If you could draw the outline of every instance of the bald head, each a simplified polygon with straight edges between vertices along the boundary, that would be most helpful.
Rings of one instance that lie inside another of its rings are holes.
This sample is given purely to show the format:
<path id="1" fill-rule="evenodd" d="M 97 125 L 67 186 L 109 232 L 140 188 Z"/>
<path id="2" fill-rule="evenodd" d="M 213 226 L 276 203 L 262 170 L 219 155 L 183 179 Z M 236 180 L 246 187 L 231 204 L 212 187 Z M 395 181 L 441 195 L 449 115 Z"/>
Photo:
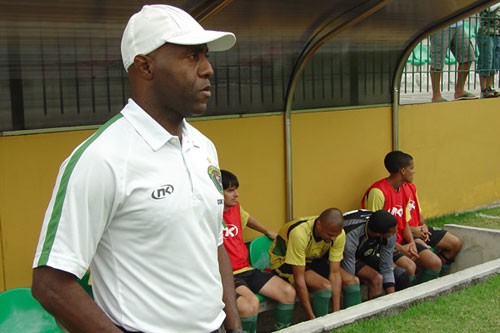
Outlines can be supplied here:
<path id="1" fill-rule="evenodd" d="M 342 212 L 337 208 L 328 208 L 322 212 L 318 218 L 324 226 L 332 226 L 343 227 L 343 225 L 344 221 Z"/>

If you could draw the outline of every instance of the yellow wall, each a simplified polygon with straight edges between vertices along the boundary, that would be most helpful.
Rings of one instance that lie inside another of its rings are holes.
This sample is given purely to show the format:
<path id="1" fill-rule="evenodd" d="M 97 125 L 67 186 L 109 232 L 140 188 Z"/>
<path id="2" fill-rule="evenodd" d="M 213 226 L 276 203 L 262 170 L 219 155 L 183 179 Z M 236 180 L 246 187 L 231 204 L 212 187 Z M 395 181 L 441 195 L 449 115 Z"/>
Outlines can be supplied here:
<path id="1" fill-rule="evenodd" d="M 424 215 L 434 216 L 470 208 L 500 200 L 500 99 L 487 99 L 478 101 L 464 101 L 442 104 L 432 104 L 405 106 L 400 108 L 400 144 L 402 149 L 413 155 L 417 171 L 415 178 Z"/>
<path id="2" fill-rule="evenodd" d="M 481 100 L 406 106 L 400 106 L 400 149 L 414 155 L 417 168 L 416 182 L 425 215 L 432 216 L 466 209 L 499 200 L 500 176 L 500 113 L 498 100 Z M 328 207 L 336 206 L 345 211 L 358 208 L 363 191 L 373 182 L 387 175 L 383 165 L 383 157 L 391 148 L 391 109 L 387 107 L 365 109 L 294 114 L 292 120 L 294 216 L 313 215 Z M 48 203 L 59 165 L 75 146 L 90 135 L 92 130 L 61 133 L 0 137 L 0 235 L 1 239 L 0 258 L 0 290 L 31 285 L 31 264 L 44 212 Z M 218 148 L 221 167 L 236 173 L 240 181 L 240 199 L 244 207 L 263 223 L 276 230 L 286 220 L 285 156 L 283 116 L 274 116 L 202 121 L 192 123 L 212 139 Z M 245 233 L 246 240 L 253 238 L 256 233 Z"/>

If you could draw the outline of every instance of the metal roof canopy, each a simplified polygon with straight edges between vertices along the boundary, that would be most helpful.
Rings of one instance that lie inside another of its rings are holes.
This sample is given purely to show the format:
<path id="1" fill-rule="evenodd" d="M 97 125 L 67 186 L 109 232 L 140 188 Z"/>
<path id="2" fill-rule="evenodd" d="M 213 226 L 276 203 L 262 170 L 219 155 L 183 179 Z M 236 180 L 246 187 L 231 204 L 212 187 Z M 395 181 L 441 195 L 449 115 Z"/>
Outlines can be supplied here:
<path id="1" fill-rule="evenodd" d="M 249 105 L 244 101 L 237 105 L 226 105 L 229 114 L 255 112 L 258 107 L 267 112 L 285 112 L 287 171 L 287 186 L 288 218 L 292 218 L 292 184 L 290 126 L 290 113 L 293 108 L 300 109 L 309 107 L 297 92 L 313 89 L 316 84 L 314 77 L 306 84 L 296 85 L 304 73 L 314 76 L 315 60 L 327 56 L 340 62 L 341 80 L 344 84 L 335 96 L 325 99 L 324 104 L 318 97 L 317 107 L 329 107 L 355 105 L 393 104 L 393 147 L 398 147 L 398 105 L 400 80 L 405 60 L 417 43 L 429 34 L 498 2 L 498 0 L 424 0 L 417 1 L 401 0 L 311 0 L 305 1 L 267 0 L 189 1 L 164 1 L 163 2 L 183 8 L 201 22 L 205 28 L 232 31 L 237 35 L 237 44 L 225 57 L 225 70 L 238 70 L 257 61 L 260 65 L 278 59 L 282 80 L 280 89 L 268 104 Z M 71 23 L 78 22 L 111 23 L 116 30 L 126 22 L 131 13 L 139 9 L 146 1 L 122 0 L 110 0 L 99 3 L 77 2 L 72 3 L 27 1 L 20 3 L 1 1 L 0 23 L 7 24 L 17 21 L 42 21 Z M 222 86 L 226 88 L 227 94 L 233 93 L 232 78 L 228 75 Z M 336 77 L 331 76 L 329 89 L 338 89 Z M 252 83 L 243 86 L 240 81 L 239 90 L 252 89 Z M 216 111 L 209 109 L 208 115 L 217 115 Z M 259 49 L 258 54 L 252 53 L 253 49 Z M 224 105 L 217 107 L 224 109 Z"/>
<path id="2" fill-rule="evenodd" d="M 362 1 L 344 0 L 332 1 L 312 0 L 303 2 L 269 1 L 220 1 L 211 15 L 206 16 L 205 25 L 212 25 L 236 32 L 239 46 L 258 40 L 270 40 L 281 44 L 288 40 L 286 53 L 293 58 L 288 69 L 288 84 L 284 103 L 287 168 L 287 219 L 293 219 L 293 201 L 291 147 L 291 126 L 290 113 L 293 107 L 297 81 L 307 64 L 324 44 L 333 43 L 333 49 L 337 56 L 360 60 L 349 63 L 349 74 L 351 78 L 349 99 L 352 104 L 363 104 L 358 99 L 360 86 L 366 78 L 362 78 L 360 69 L 367 61 L 381 79 L 374 81 L 372 89 L 380 91 L 371 96 L 370 104 L 385 103 L 393 103 L 393 147 L 398 148 L 398 114 L 397 109 L 401 76 L 405 60 L 415 45 L 429 34 L 470 15 L 498 1 L 483 1 L 425 0 L 417 1 L 399 0 Z"/>

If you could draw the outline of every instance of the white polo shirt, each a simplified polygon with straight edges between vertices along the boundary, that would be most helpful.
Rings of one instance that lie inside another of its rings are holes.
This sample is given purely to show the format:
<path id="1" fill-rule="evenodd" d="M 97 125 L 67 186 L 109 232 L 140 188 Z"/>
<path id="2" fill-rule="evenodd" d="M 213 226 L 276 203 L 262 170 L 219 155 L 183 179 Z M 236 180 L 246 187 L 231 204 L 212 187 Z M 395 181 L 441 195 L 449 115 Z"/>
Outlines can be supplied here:
<path id="1" fill-rule="evenodd" d="M 122 111 L 77 148 L 62 164 L 44 221 L 33 267 L 47 265 L 82 277 L 90 264 L 92 275 L 95 300 L 115 324 L 132 331 L 157 332 L 210 332 L 220 327 L 224 318 L 221 281 L 218 265 L 217 249 L 222 243 L 222 230 L 223 196 L 216 150 L 211 141 L 185 121 L 183 127 L 182 146 L 177 137 L 170 135 L 131 99 Z"/>

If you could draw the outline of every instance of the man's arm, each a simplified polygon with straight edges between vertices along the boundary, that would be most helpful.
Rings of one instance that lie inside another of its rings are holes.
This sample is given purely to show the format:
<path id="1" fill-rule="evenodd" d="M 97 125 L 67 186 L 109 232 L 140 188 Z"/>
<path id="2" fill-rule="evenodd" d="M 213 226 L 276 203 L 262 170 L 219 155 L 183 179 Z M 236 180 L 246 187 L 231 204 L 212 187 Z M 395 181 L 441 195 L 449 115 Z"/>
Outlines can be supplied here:
<path id="1" fill-rule="evenodd" d="M 76 277 L 72 274 L 47 266 L 34 268 L 33 273 L 32 294 L 48 312 L 52 314 L 66 329 L 73 333 L 88 333 L 93 332 L 122 333 L 111 321 L 79 284 Z"/>
<path id="2" fill-rule="evenodd" d="M 293 265 L 294 286 L 295 286 L 297 296 L 299 297 L 300 302 L 306 313 L 309 319 L 314 319 L 316 318 L 314 314 L 310 300 L 309 294 L 305 278 L 305 266 L 301 266 Z"/>
<path id="3" fill-rule="evenodd" d="M 342 288 L 342 282 L 340 270 L 340 262 L 334 262 L 330 261 L 330 268 L 329 279 L 332 286 L 332 304 L 333 312 L 340 310 L 340 304 Z"/>
<path id="4" fill-rule="evenodd" d="M 277 233 L 268 229 L 263 225 L 254 217 L 251 214 L 248 219 L 247 226 L 254 230 L 255 230 L 261 233 L 274 240 L 276 238 L 277 234 Z"/>
<path id="5" fill-rule="evenodd" d="M 394 266 L 393 255 L 396 242 L 396 234 L 387 239 L 387 244 L 381 246 L 379 254 L 379 271 L 383 277 L 383 287 L 387 295 L 395 291 L 395 285 Z"/>
<path id="6" fill-rule="evenodd" d="M 347 234 L 346 235 L 346 240 L 345 247 L 343 253 L 343 257 L 341 265 L 344 270 L 350 274 L 355 275 L 355 264 L 356 260 L 355 256 L 359 243 L 359 239 L 356 230 L 354 230 Z M 364 233 L 364 227 L 363 230 Z"/>
<path id="7" fill-rule="evenodd" d="M 242 328 L 238 310 L 236 303 L 236 298 L 233 273 L 229 257 L 223 244 L 218 247 L 218 255 L 219 269 L 221 276 L 223 288 L 223 301 L 225 305 L 224 310 L 226 317 L 224 323 L 225 329 L 240 329 Z"/>

